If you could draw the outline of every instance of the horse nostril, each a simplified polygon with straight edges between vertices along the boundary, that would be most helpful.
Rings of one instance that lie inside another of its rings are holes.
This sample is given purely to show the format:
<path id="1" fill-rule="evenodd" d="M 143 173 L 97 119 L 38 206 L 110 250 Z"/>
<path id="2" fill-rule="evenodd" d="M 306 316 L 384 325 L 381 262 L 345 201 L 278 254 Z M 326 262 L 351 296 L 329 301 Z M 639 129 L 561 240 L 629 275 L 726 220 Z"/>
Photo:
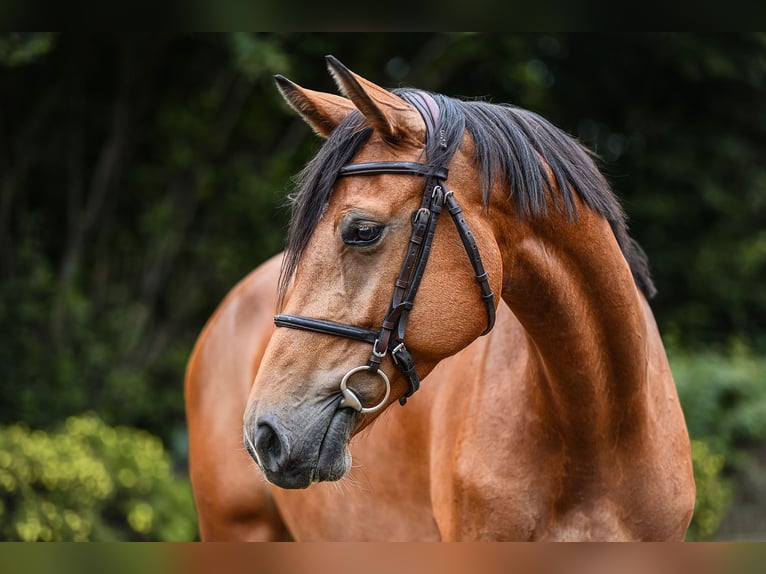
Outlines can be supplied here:
<path id="1" fill-rule="evenodd" d="M 255 448 L 262 464 L 270 471 L 275 472 L 283 465 L 287 457 L 287 445 L 285 440 L 275 428 L 273 425 L 266 421 L 258 421 L 255 434 Z"/>

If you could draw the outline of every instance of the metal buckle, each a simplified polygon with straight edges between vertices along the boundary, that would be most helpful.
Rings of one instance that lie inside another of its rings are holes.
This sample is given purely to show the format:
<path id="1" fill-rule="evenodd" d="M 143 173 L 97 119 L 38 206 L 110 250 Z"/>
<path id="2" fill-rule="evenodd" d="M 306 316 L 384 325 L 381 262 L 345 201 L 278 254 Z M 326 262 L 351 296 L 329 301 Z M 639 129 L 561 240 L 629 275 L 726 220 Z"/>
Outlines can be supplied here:
<path id="1" fill-rule="evenodd" d="M 394 348 L 391 352 L 391 356 L 394 363 L 397 367 L 399 365 L 399 361 L 396 355 L 403 348 L 405 347 L 404 342 L 402 342 Z"/>
<path id="2" fill-rule="evenodd" d="M 373 344 L 372 350 L 372 354 L 376 357 L 381 359 L 385 357 L 388 351 L 387 347 L 382 353 L 376 351 L 377 346 L 379 342 L 379 339 L 375 339 L 375 341 Z"/>
<path id="3" fill-rule="evenodd" d="M 412 213 L 411 221 L 411 225 L 415 225 L 417 221 L 421 216 L 421 214 L 426 217 L 430 217 L 430 210 L 426 208 L 422 207 Z"/>

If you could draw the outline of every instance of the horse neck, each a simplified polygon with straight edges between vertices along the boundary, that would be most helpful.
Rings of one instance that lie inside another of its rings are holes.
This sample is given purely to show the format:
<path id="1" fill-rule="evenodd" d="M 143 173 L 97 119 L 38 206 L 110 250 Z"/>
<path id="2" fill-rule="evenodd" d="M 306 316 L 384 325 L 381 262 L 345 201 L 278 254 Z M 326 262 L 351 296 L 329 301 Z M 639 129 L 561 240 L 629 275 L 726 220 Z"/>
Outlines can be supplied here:
<path id="1" fill-rule="evenodd" d="M 598 452 L 597 443 L 604 440 L 617 440 L 626 433 L 638 430 L 645 419 L 645 389 L 647 373 L 647 331 L 642 302 L 629 268 L 607 221 L 581 204 L 578 217 L 573 221 L 551 209 L 548 216 L 521 223 L 515 213 L 504 214 L 497 229 L 503 261 L 503 299 L 514 312 L 528 334 L 532 370 L 540 398 L 541 416 L 551 418 L 563 438 L 581 449 Z"/>

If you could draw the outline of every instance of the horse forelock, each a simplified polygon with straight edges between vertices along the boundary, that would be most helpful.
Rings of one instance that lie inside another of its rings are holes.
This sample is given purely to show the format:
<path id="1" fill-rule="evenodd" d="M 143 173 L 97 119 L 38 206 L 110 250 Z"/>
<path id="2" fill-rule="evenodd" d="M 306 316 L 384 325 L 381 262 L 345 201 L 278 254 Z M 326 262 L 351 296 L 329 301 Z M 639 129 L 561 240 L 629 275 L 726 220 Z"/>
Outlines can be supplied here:
<path id="1" fill-rule="evenodd" d="M 509 200 L 514 201 L 520 218 L 546 217 L 550 205 L 565 212 L 572 218 L 577 218 L 575 195 L 588 207 L 606 218 L 631 269 L 636 284 L 648 298 L 655 294 L 645 255 L 638 244 L 629 237 L 624 213 L 609 184 L 597 166 L 592 152 L 573 138 L 534 112 L 506 104 L 494 104 L 482 101 L 466 101 L 431 93 L 439 108 L 439 130 L 443 130 L 448 147 L 441 149 L 435 138 L 427 143 L 426 156 L 436 164 L 441 153 L 451 156 L 466 130 L 473 142 L 474 162 L 481 176 L 482 201 L 486 207 L 497 184 L 507 190 Z M 283 302 L 288 286 L 300 259 L 329 201 L 339 170 L 351 161 L 373 134 L 361 114 L 355 112 L 349 115 L 332 133 L 316 155 L 295 179 L 295 192 L 290 195 L 292 214 L 279 286 L 279 307 Z M 398 89 L 393 92 L 403 96 L 416 90 Z"/>
<path id="2" fill-rule="evenodd" d="M 373 130 L 367 126 L 361 114 L 353 111 L 333 131 L 315 156 L 296 177 L 294 183 L 295 191 L 288 196 L 292 210 L 283 262 L 279 282 L 278 307 L 282 306 L 288 287 L 302 254 L 324 213 L 340 169 L 349 163 L 371 136 Z"/>

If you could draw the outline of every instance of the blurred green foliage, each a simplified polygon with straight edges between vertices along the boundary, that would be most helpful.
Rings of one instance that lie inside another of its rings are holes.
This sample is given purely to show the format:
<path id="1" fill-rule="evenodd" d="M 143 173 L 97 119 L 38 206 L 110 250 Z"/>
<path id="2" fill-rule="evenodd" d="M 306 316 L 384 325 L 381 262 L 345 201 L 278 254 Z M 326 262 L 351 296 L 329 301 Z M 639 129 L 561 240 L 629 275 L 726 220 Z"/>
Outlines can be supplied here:
<path id="1" fill-rule="evenodd" d="M 189 481 L 174 476 L 170 458 L 158 438 L 145 431 L 122 426 L 108 427 L 95 414 L 67 418 L 60 431 L 49 433 L 18 424 L 0 428 L 0 538 L 4 540 L 37 541 L 104 541 L 129 540 L 188 541 L 196 537 L 196 519 Z"/>
<path id="2" fill-rule="evenodd" d="M 143 428 L 160 438 L 179 469 L 184 467 L 186 452 L 182 389 L 185 364 L 198 333 L 222 297 L 246 273 L 282 248 L 288 214 L 284 206 L 291 179 L 322 143 L 280 100 L 271 76 L 280 72 L 308 88 L 335 92 L 322 58 L 332 53 L 356 71 L 388 87 L 407 85 L 447 94 L 516 104 L 539 112 L 595 150 L 630 219 L 631 231 L 648 254 L 660 294 L 652 303 L 661 330 L 674 342 L 673 364 L 695 447 L 695 462 L 711 485 L 708 505 L 714 515 L 722 496 L 716 481 L 732 481 L 732 511 L 725 516 L 720 529 L 766 528 L 766 505 L 756 492 L 766 492 L 763 464 L 762 356 L 766 353 L 766 227 L 766 34 L 482 34 L 454 33 L 324 34 L 137 34 L 129 35 L 0 33 L 0 396 L 0 425 L 19 421 L 48 432 L 70 416 L 93 410 L 108 424 Z M 745 340 L 746 353 L 707 351 L 731 339 Z M 707 519 L 698 536 L 707 536 L 714 522 Z M 747 524 L 734 522 L 734 516 L 749 516 Z"/>
<path id="3" fill-rule="evenodd" d="M 8 33 L 0 36 L 0 65 L 7 66 L 18 66 L 33 62 L 46 54 L 52 47 L 54 38 L 54 34 L 50 33 Z"/>
<path id="4" fill-rule="evenodd" d="M 698 441 L 694 448 L 695 472 L 698 483 L 698 509 L 695 515 L 696 526 L 691 533 L 704 539 L 715 534 L 719 525 L 732 535 L 741 536 L 757 532 L 765 534 L 764 511 L 766 507 L 766 358 L 757 355 L 739 339 L 734 339 L 727 349 L 691 352 L 674 349 L 671 343 L 670 357 L 675 379 L 690 435 Z M 723 504 L 729 498 L 732 505 Z"/>
<path id="5" fill-rule="evenodd" d="M 698 440 L 691 440 L 693 464 L 697 492 L 694 514 L 686 537 L 686 541 L 701 541 L 710 540 L 717 531 L 731 499 L 731 487 L 729 483 L 722 475 L 724 455 L 712 453 L 705 442 Z"/>
<path id="6" fill-rule="evenodd" d="M 705 440 L 714 451 L 727 453 L 728 464 L 735 468 L 743 468 L 751 458 L 750 449 L 766 440 L 766 357 L 758 356 L 740 340 L 734 340 L 727 349 L 692 353 L 670 349 L 670 356 L 677 387 L 686 415 L 690 434 Z"/>

